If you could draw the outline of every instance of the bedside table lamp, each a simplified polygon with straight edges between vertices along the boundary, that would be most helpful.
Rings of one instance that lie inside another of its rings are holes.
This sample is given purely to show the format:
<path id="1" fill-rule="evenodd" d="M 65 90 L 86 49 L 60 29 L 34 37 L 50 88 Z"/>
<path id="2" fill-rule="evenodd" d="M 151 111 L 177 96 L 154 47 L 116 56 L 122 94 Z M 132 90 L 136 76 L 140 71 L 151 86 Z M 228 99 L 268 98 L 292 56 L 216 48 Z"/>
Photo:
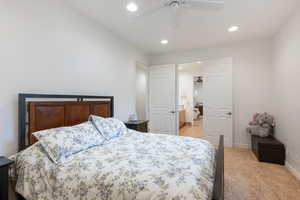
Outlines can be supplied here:
<path id="1" fill-rule="evenodd" d="M 138 121 L 138 116 L 135 114 L 133 114 L 129 116 L 129 121 Z"/>

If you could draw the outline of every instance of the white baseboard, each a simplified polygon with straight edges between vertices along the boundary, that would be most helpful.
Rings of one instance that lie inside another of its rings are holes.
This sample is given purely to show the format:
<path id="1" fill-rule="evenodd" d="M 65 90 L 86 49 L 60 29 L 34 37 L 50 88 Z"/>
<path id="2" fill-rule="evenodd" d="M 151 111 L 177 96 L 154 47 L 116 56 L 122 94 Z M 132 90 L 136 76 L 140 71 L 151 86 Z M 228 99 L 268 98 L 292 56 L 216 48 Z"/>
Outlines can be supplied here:
<path id="1" fill-rule="evenodd" d="M 300 180 L 300 173 L 297 169 L 296 171 L 296 167 L 295 169 L 289 162 L 286 162 L 285 165 L 290 172 L 299 180 Z"/>

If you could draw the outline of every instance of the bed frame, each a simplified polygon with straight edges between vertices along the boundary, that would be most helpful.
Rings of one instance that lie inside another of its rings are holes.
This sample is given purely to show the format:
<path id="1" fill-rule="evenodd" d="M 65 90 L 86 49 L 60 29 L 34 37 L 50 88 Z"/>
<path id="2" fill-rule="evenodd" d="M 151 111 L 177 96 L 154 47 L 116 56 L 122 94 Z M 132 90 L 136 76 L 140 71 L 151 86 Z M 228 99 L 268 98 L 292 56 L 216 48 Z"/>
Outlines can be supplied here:
<path id="1" fill-rule="evenodd" d="M 78 124 L 87 121 L 89 115 L 92 114 L 98 115 L 104 117 L 114 117 L 114 96 L 99 96 L 77 95 L 60 95 L 38 94 L 19 94 L 19 152 L 25 149 L 36 142 L 35 138 L 32 135 L 33 132 L 62 126 L 68 126 Z M 224 200 L 224 137 L 220 135 L 220 139 L 216 157 L 216 162 L 215 179 L 212 200 Z M 22 196 L 17 194 L 17 200 L 25 200 Z"/>

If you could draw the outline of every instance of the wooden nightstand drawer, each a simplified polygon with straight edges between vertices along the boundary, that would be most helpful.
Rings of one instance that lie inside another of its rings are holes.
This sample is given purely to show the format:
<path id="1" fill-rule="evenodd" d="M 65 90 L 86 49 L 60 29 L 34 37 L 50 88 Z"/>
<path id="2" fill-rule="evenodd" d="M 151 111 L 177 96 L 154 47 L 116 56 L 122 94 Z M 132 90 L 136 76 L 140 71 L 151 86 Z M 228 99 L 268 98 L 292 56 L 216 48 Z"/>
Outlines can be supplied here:
<path id="1" fill-rule="evenodd" d="M 125 124 L 127 128 L 142 132 L 148 132 L 148 121 L 127 121 L 129 122 L 125 122 Z"/>

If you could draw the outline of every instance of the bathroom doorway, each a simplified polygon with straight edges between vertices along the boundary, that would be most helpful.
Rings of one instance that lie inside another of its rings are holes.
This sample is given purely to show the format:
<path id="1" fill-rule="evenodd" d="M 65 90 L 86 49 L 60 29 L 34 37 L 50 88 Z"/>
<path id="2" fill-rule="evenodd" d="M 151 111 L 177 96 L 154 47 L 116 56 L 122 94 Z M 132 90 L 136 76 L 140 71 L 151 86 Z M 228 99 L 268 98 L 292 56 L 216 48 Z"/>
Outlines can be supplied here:
<path id="1" fill-rule="evenodd" d="M 201 68 L 202 62 L 197 62 L 195 63 L 190 63 L 178 65 L 178 101 L 179 123 L 179 136 L 187 136 L 197 138 L 203 138 L 203 94 L 202 87 L 203 79 L 201 75 Z"/>
<path id="2" fill-rule="evenodd" d="M 204 111 L 203 104 L 203 77 L 201 76 L 194 76 L 193 79 L 193 125 L 198 131 L 200 137 L 204 136 L 203 135 L 203 115 Z"/>
<path id="3" fill-rule="evenodd" d="M 232 103 L 232 58 L 220 58 L 222 59 L 208 60 L 195 62 L 193 63 L 179 64 L 177 69 L 178 79 L 178 102 L 179 122 L 180 126 L 179 133 L 180 136 L 187 136 L 197 138 L 202 138 L 209 141 L 214 144 L 218 144 L 218 139 L 220 135 L 224 135 L 225 145 L 230 147 L 232 144 L 232 122 L 233 116 Z"/>

